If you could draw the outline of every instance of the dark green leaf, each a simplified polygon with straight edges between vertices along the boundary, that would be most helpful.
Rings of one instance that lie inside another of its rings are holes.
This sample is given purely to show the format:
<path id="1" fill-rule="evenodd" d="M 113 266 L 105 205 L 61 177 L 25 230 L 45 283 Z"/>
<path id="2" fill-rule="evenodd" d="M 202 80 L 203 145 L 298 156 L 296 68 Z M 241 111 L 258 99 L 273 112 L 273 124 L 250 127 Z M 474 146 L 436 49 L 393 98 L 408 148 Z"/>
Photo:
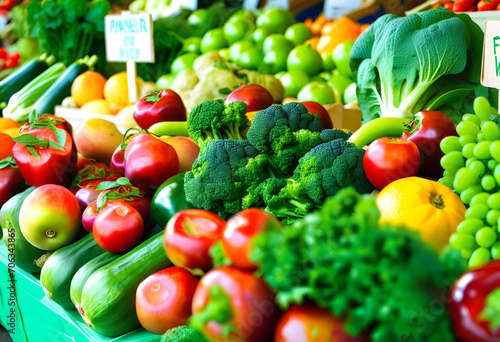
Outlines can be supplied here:
<path id="1" fill-rule="evenodd" d="M 132 184 L 131 184 L 129 179 L 125 177 L 120 177 L 120 178 L 116 180 L 116 184 L 117 183 L 122 186 L 132 186 Z"/>
<path id="2" fill-rule="evenodd" d="M 105 182 L 101 182 L 96 188 L 96 190 L 106 190 L 118 187 L 121 185 L 116 182 L 117 181 L 103 181 Z"/>
<path id="3" fill-rule="evenodd" d="M 228 88 L 221 88 L 220 90 L 219 88 L 219 93 L 224 94 L 222 95 L 227 95 L 231 93 L 232 91 Z"/>
<path id="4" fill-rule="evenodd" d="M 52 148 L 62 151 L 65 151 L 63 146 L 62 146 L 58 143 L 54 141 L 49 141 L 49 147 Z"/>
<path id="5" fill-rule="evenodd" d="M 228 70 L 231 70 L 225 62 L 220 60 L 216 60 L 218 61 L 215 61 L 214 66 L 220 68 Z"/>
<path id="6" fill-rule="evenodd" d="M 8 167 L 17 167 L 17 165 L 15 159 L 12 157 L 8 157 L 0 161 L 0 169 L 2 169 Z"/>
<path id="7" fill-rule="evenodd" d="M 39 160 L 40 158 L 40 154 L 34 147 L 30 146 L 26 146 L 26 147 L 30 153 L 37 157 Z"/>
<path id="8" fill-rule="evenodd" d="M 12 140 L 22 145 L 27 146 L 37 146 L 41 148 L 45 148 L 49 147 L 49 142 L 40 137 L 35 136 L 31 134 L 22 134 L 17 137 L 11 139 L 14 139 Z"/>
<path id="9" fill-rule="evenodd" d="M 58 142 L 63 146 L 65 145 L 66 139 L 66 131 L 62 129 L 56 128 L 55 131 L 56 137 Z"/>

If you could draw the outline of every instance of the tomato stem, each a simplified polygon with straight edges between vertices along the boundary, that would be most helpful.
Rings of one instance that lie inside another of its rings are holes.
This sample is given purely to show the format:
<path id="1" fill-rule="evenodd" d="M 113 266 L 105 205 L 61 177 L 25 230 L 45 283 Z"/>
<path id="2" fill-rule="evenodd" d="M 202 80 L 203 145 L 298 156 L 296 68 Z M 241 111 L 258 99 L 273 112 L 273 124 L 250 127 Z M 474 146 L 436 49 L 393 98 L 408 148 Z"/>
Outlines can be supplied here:
<path id="1" fill-rule="evenodd" d="M 432 194 L 431 197 L 431 204 L 435 207 L 439 209 L 443 209 L 445 207 L 444 202 L 442 198 L 442 194 L 438 193 L 439 194 Z"/>

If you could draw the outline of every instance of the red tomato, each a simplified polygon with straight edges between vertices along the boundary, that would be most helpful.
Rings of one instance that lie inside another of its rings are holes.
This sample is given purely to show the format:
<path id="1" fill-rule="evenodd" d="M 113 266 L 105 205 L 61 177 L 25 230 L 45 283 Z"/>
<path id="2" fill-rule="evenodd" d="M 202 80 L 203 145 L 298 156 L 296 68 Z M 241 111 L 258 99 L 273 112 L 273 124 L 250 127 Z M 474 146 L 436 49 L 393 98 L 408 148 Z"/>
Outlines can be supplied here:
<path id="1" fill-rule="evenodd" d="M 419 174 L 435 177 L 441 177 L 443 173 L 443 169 L 439 163 L 444 154 L 440 148 L 440 143 L 443 138 L 447 136 L 457 136 L 455 125 L 449 116 L 444 113 L 437 111 L 421 111 L 413 116 L 408 128 L 402 136 L 403 139 L 414 142 L 418 147 L 420 154 L 420 161 Z"/>
<path id="2" fill-rule="evenodd" d="M 356 342 L 369 341 L 366 336 L 358 337 L 354 337 L 350 335 L 344 330 L 342 321 L 334 316 L 329 310 L 320 308 L 310 302 L 302 305 L 293 305 L 281 316 L 275 331 L 274 342 L 293 342 L 297 341 L 306 342 Z"/>
<path id="3" fill-rule="evenodd" d="M 3 204 L 13 196 L 21 192 L 27 188 L 27 186 L 21 173 L 19 169 L 15 164 L 15 160 L 11 157 L 1 161 L 0 164 L 0 209 Z"/>
<path id="4" fill-rule="evenodd" d="M 219 240 L 225 221 L 215 214 L 201 209 L 186 209 L 178 212 L 168 221 L 165 232 L 165 247 L 167 255 L 174 265 L 191 269 L 200 268 L 198 269 L 207 270 L 212 267 L 212 261 L 209 252 L 210 247 Z"/>
<path id="5" fill-rule="evenodd" d="M 98 245 L 105 250 L 112 253 L 125 253 L 137 246 L 142 236 L 144 229 L 144 224 L 140 213 L 131 206 L 124 204 L 114 204 L 104 208 L 95 219 L 93 226 L 93 231 L 94 237 Z"/>
<path id="6" fill-rule="evenodd" d="M 147 192 L 152 193 L 167 179 L 177 174 L 179 169 L 179 159 L 173 147 L 165 142 L 150 135 L 145 133 L 135 135 L 129 142 L 125 152 L 125 175 L 133 185 L 138 187 Z"/>
<path id="7" fill-rule="evenodd" d="M 113 171 L 123 174 L 125 173 L 125 154 L 121 147 L 122 146 L 118 146 L 111 158 L 110 165 L 110 169 Z"/>
<path id="8" fill-rule="evenodd" d="M 393 181 L 402 178 L 414 176 L 418 173 L 420 158 L 418 148 L 415 143 L 399 138 L 380 138 L 371 143 L 364 155 L 363 160 L 363 165 L 367 178 L 376 188 L 381 189 Z"/>
<path id="9" fill-rule="evenodd" d="M 270 92 L 265 88 L 257 84 L 249 84 L 240 87 L 230 93 L 226 99 L 225 103 L 240 101 L 241 102 L 245 102 L 247 105 L 247 112 L 256 111 L 268 108 L 270 106 L 274 103 L 274 99 Z"/>
<path id="10" fill-rule="evenodd" d="M 96 201 L 102 190 L 96 190 L 97 186 L 104 181 L 116 181 L 121 176 L 116 173 L 106 178 L 92 179 L 86 180 L 80 183 L 80 185 L 75 187 L 69 190 L 74 191 L 75 196 L 79 203 L 83 212 L 92 202 Z"/>
<path id="11" fill-rule="evenodd" d="M 153 124 L 164 121 L 186 121 L 186 109 L 181 97 L 174 91 L 170 89 L 165 89 L 154 92 L 143 97 L 137 102 L 134 108 L 133 116 L 139 126 L 144 129 L 149 129 Z"/>
<path id="12" fill-rule="evenodd" d="M 191 314 L 192 299 L 198 282 L 195 276 L 183 268 L 173 266 L 155 273 L 142 281 L 137 289 L 136 298 L 136 307 L 137 315 L 142 326 L 150 332 L 159 335 L 163 334 L 168 330 L 177 326 L 186 325 Z"/>
<path id="13" fill-rule="evenodd" d="M 210 301 L 210 295 L 209 291 L 212 286 L 217 285 L 221 287 L 229 299 L 231 304 L 232 316 L 231 323 L 237 330 L 223 337 L 221 325 L 216 321 L 210 321 L 205 325 L 203 332 L 210 340 L 220 341 L 264 342 L 273 340 L 272 333 L 279 318 L 280 312 L 274 301 L 274 294 L 267 286 L 262 278 L 257 278 L 253 272 L 228 266 L 224 266 L 210 271 L 201 278 L 194 295 L 192 309 L 193 314 L 201 312 Z"/>
<path id="14" fill-rule="evenodd" d="M 257 270 L 259 266 L 250 260 L 252 249 L 251 243 L 253 238 L 267 229 L 269 224 L 281 226 L 280 222 L 271 214 L 261 209 L 255 208 L 251 208 L 239 212 L 228 219 L 225 226 L 221 239 L 224 252 L 231 261 L 235 267 L 244 268 L 251 270 Z"/>
<path id="15" fill-rule="evenodd" d="M 321 118 L 321 122 L 323 127 L 323 129 L 331 129 L 333 128 L 333 124 L 330 116 L 328 112 L 325 108 L 324 106 L 317 102 L 313 101 L 306 101 L 302 102 L 299 102 L 305 106 L 310 114 L 317 114 Z"/>
<path id="16" fill-rule="evenodd" d="M 110 206 L 116 204 L 125 204 L 134 208 L 140 213 L 144 223 L 144 228 L 149 228 L 152 222 L 150 216 L 150 207 L 152 198 L 147 196 L 143 196 L 141 197 L 136 197 L 131 201 L 124 199 L 107 199 L 105 206 Z M 109 190 L 101 191 L 98 196 L 96 201 L 89 204 L 83 212 L 82 217 L 82 224 L 85 229 L 89 232 L 93 232 L 93 225 L 96 218 L 99 213 L 97 212 L 97 208 L 101 208 L 104 194 Z"/>
<path id="17" fill-rule="evenodd" d="M 0 59 L 4 59 L 6 58 L 8 54 L 6 50 L 7 49 L 1 48 L 0 49 Z"/>

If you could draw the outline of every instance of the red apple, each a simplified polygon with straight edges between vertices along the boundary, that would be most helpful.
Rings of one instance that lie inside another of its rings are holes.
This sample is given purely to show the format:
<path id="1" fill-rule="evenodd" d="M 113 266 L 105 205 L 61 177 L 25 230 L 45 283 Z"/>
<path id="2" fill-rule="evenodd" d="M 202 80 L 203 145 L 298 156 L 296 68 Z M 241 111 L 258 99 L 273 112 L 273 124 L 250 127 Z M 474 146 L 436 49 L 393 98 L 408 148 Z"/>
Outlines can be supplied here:
<path id="1" fill-rule="evenodd" d="M 333 124 L 329 114 L 325 107 L 319 103 L 314 101 L 304 101 L 299 103 L 303 104 L 305 106 L 310 114 L 316 114 L 320 117 L 323 128 L 324 129 L 331 129 L 333 128 Z"/>
<path id="2" fill-rule="evenodd" d="M 247 103 L 247 112 L 262 110 L 267 108 L 274 103 L 274 99 L 270 92 L 265 88 L 257 84 L 248 84 L 250 85 L 245 85 L 238 88 L 229 94 L 225 101 L 226 103 L 238 101 Z"/>
<path id="3" fill-rule="evenodd" d="M 179 159 L 179 169 L 178 173 L 189 171 L 192 169 L 192 165 L 195 160 L 199 154 L 199 147 L 190 137 L 180 136 L 175 136 L 168 138 L 165 142 L 172 146 L 175 150 Z"/>

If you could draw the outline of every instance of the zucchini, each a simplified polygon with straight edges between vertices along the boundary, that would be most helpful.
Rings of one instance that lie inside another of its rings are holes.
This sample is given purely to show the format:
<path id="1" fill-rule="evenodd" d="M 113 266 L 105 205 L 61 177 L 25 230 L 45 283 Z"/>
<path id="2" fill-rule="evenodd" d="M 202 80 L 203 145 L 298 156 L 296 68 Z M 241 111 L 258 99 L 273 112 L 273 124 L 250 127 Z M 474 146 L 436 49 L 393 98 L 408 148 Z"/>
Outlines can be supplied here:
<path id="1" fill-rule="evenodd" d="M 70 290 L 70 294 L 71 300 L 79 312 L 81 311 L 81 296 L 83 289 L 85 283 L 90 276 L 96 271 L 100 268 L 110 263 L 118 258 L 121 255 L 108 252 L 106 252 L 94 258 L 85 264 L 78 270 L 74 276 L 71 281 Z"/>
<path id="2" fill-rule="evenodd" d="M 13 268 L 10 263 L 14 262 L 16 266 L 25 271 L 31 273 L 38 273 L 42 269 L 36 264 L 36 260 L 47 252 L 34 246 L 26 240 L 19 226 L 19 215 L 21 206 L 24 200 L 37 187 L 31 187 L 26 190 L 12 197 L 0 207 L 0 226 L 3 233 L 3 240 L 9 252 L 8 256 L 9 262 L 9 267 Z"/>
<path id="3" fill-rule="evenodd" d="M 7 103 L 12 95 L 20 90 L 32 80 L 46 70 L 49 66 L 55 62 L 54 56 L 47 57 L 44 53 L 44 55 L 32 59 L 25 63 L 14 72 L 0 81 L 0 102 Z"/>
<path id="4" fill-rule="evenodd" d="M 137 289 L 140 283 L 150 275 L 172 265 L 166 255 L 164 247 L 164 232 L 160 232 L 155 235 L 132 250 L 111 263 L 99 269 L 89 277 L 84 286 L 81 298 L 81 309 L 80 313 L 87 325 L 99 333 L 111 337 L 119 336 L 140 327 L 135 305 Z"/>
<path id="5" fill-rule="evenodd" d="M 97 61 L 97 56 L 87 57 L 77 60 L 68 67 L 65 70 L 61 75 L 40 97 L 35 104 L 35 110 L 40 114 L 54 114 L 55 110 L 55 106 L 61 104 L 65 98 L 71 95 L 71 87 L 76 77 L 86 71 L 90 70 Z"/>
<path id="6" fill-rule="evenodd" d="M 95 240 L 91 232 L 81 239 L 69 245 L 62 247 L 49 256 L 43 265 L 40 277 L 40 281 L 43 289 L 48 298 L 54 301 L 63 307 L 68 308 L 75 308 L 70 297 L 70 287 L 71 281 L 76 272 L 85 264 L 92 259 L 104 253 L 106 251 L 100 247 Z"/>

